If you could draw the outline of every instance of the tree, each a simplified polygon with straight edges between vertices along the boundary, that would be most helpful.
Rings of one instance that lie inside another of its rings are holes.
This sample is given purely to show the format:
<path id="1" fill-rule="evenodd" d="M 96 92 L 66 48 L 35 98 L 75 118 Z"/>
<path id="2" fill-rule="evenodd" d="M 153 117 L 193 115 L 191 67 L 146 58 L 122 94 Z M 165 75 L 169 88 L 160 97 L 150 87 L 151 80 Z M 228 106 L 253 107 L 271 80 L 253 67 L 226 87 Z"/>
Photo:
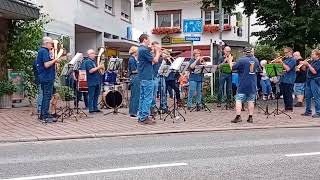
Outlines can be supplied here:
<path id="1" fill-rule="evenodd" d="M 263 44 L 257 44 L 255 48 L 255 56 L 260 60 L 272 60 L 276 57 L 276 53 L 275 48 L 269 45 Z"/>
<path id="2" fill-rule="evenodd" d="M 40 46 L 44 31 L 44 25 L 49 21 L 46 15 L 41 15 L 40 19 L 34 20 L 29 20 L 23 21 L 19 20 L 11 22 L 9 26 L 8 43 L 8 47 L 6 55 L 7 64 L 7 68 L 12 69 L 16 71 L 20 71 L 23 73 L 25 92 L 29 97 L 33 97 L 35 93 L 36 88 L 34 83 L 34 79 L 32 66 L 37 54 L 38 49 Z"/>
<path id="3" fill-rule="evenodd" d="M 243 2 L 245 10 L 244 13 L 250 15 L 256 13 L 258 20 L 257 25 L 264 25 L 267 29 L 251 34 L 257 36 L 258 36 L 262 43 L 266 43 L 281 48 L 285 46 L 293 47 L 295 51 L 300 51 L 304 57 L 305 53 L 306 47 L 312 48 L 320 43 L 320 4 L 319 0 L 223 0 L 223 7 L 229 12 L 233 10 L 238 3 Z M 205 9 L 212 4 L 218 5 L 218 0 L 201 0 Z"/>

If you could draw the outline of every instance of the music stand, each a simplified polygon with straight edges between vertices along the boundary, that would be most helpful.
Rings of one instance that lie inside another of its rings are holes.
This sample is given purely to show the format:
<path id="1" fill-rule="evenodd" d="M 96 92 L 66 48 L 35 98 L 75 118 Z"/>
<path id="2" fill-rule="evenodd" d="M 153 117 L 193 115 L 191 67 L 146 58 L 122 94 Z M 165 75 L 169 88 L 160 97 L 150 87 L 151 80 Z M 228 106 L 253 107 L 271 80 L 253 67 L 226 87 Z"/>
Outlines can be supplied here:
<path id="1" fill-rule="evenodd" d="M 217 71 L 217 66 L 213 65 L 196 65 L 195 68 L 194 72 L 195 74 L 199 74 L 201 77 L 201 82 L 203 85 L 203 80 L 204 74 L 209 73 L 215 73 L 216 69 Z M 211 114 L 211 111 L 207 106 L 203 100 L 201 100 L 201 104 L 203 109 L 204 107 L 205 111 L 209 111 Z M 199 106 L 199 104 L 197 104 L 194 108 L 189 111 L 192 112 L 198 108 Z M 203 90 L 201 86 L 201 92 L 200 92 L 202 96 Z M 197 93 L 199 93 L 198 91 Z"/>
<path id="2" fill-rule="evenodd" d="M 188 69 L 189 66 L 184 65 L 181 69 L 181 67 L 183 63 L 185 58 L 177 58 L 171 65 L 167 74 L 168 75 L 172 72 L 176 74 L 183 71 L 180 70 L 182 70 Z M 180 117 L 180 115 L 183 119 L 185 123 L 186 119 L 185 118 L 180 112 L 176 104 L 176 99 L 175 94 L 174 92 L 173 97 L 174 102 L 173 105 L 168 109 L 172 109 L 169 113 L 165 118 L 164 120 L 165 122 L 169 115 L 173 120 L 173 124 L 175 122 L 174 119 L 176 119 Z M 184 109 L 185 113 L 187 112 Z M 178 117 L 177 115 L 178 113 Z"/>
<path id="3" fill-rule="evenodd" d="M 282 76 L 284 70 L 282 65 L 280 64 L 268 64 L 265 66 L 266 70 L 266 71 L 269 77 Z M 273 114 L 274 116 L 283 114 L 289 117 L 290 120 L 291 118 L 291 116 L 284 111 L 279 109 L 279 102 L 280 96 L 277 94 L 279 94 L 279 90 L 277 87 L 276 98 L 276 108 L 271 113 L 267 115 L 267 118 L 269 118 L 269 116 Z M 280 81 L 276 83 L 278 84 Z"/>
<path id="4" fill-rule="evenodd" d="M 162 114 L 161 110 L 163 110 L 161 106 L 161 102 L 164 100 L 161 98 L 165 98 L 162 96 L 164 96 L 163 92 L 167 93 L 166 92 L 166 90 L 164 90 L 163 78 L 168 76 L 169 74 L 169 70 L 170 66 L 166 64 L 164 60 L 160 67 L 158 72 L 160 77 L 160 90 L 161 88 L 160 93 L 160 108 L 155 107 L 158 109 L 158 113 L 160 114 L 160 120 L 162 120 Z M 168 114 L 168 111 L 167 112 Z"/>
<path id="5" fill-rule="evenodd" d="M 110 71 L 116 71 L 120 69 L 122 64 L 122 61 L 124 60 L 117 58 L 111 58 L 109 64 L 108 62 L 108 66 L 107 70 Z M 123 115 L 127 115 L 126 114 L 118 111 L 118 110 L 120 107 L 121 106 L 117 106 L 116 103 L 115 90 L 116 92 L 116 83 L 114 83 L 113 86 L 113 90 L 110 92 L 112 92 L 114 97 L 113 98 L 113 105 L 114 103 L 113 111 L 105 114 L 104 115 L 114 114 L 115 115 L 119 114 L 119 113 Z"/>

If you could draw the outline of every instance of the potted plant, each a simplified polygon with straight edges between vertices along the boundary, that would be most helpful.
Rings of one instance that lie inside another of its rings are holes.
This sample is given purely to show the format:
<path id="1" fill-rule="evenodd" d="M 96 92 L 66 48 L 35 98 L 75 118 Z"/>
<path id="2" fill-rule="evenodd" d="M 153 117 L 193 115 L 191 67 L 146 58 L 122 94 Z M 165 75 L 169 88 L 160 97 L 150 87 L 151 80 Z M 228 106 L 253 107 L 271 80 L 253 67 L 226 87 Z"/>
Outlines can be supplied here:
<path id="1" fill-rule="evenodd" d="M 4 80 L 0 80 L 0 109 L 3 108 L 12 108 L 12 94 L 16 91 L 16 87 L 15 86 L 12 82 Z"/>

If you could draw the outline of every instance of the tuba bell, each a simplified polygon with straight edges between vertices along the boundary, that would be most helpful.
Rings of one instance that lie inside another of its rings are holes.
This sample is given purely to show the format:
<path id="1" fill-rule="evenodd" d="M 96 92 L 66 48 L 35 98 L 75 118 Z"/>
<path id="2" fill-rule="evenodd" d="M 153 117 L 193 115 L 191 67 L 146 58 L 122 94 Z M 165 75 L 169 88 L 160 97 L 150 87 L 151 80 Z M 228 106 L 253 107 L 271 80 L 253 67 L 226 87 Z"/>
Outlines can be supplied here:
<path id="1" fill-rule="evenodd" d="M 105 60 L 103 59 L 101 59 L 102 54 L 104 53 L 105 49 L 104 47 L 101 47 L 97 56 L 97 65 L 99 66 L 103 65 L 104 68 L 100 69 L 99 70 L 99 71 L 101 75 L 105 73 L 105 68 L 106 70 L 105 65 Z"/>

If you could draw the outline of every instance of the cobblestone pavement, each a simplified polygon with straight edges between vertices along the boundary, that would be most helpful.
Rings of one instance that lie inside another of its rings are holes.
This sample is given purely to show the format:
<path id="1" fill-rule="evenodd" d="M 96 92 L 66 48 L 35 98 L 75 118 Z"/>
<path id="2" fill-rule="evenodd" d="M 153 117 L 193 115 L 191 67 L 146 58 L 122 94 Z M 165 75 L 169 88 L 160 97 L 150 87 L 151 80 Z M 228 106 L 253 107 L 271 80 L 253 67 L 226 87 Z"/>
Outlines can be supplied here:
<path id="1" fill-rule="evenodd" d="M 170 117 L 165 121 L 159 119 L 158 116 L 156 125 L 139 125 L 135 119 L 131 119 L 128 115 L 108 115 L 98 114 L 90 115 L 86 118 L 79 118 L 79 122 L 72 118 L 66 119 L 63 123 L 59 122 L 50 124 L 43 124 L 38 121 L 36 116 L 31 116 L 32 108 L 0 109 L 0 142 L 38 141 L 51 140 L 81 138 L 107 137 L 112 136 L 141 135 L 147 134 L 166 133 L 191 132 L 204 131 L 234 130 L 243 129 L 268 128 L 280 128 L 309 127 L 320 126 L 320 119 L 314 119 L 310 117 L 304 117 L 300 115 L 303 111 L 303 108 L 295 108 L 293 113 L 288 113 L 293 117 L 290 119 L 284 115 L 273 116 L 272 114 L 268 119 L 262 111 L 257 109 L 254 118 L 254 123 L 249 125 L 246 121 L 247 113 L 243 111 L 243 122 L 236 124 L 229 123 L 235 117 L 235 110 L 223 110 L 214 106 L 210 106 L 212 113 L 203 111 L 184 114 L 186 121 L 185 123 L 182 118 L 175 120 L 175 124 Z M 121 112 L 128 112 L 128 109 L 120 109 Z M 275 107 L 270 107 L 271 112 Z M 104 110 L 105 113 L 111 110 Z M 272 101 L 270 105 L 275 105 Z"/>

